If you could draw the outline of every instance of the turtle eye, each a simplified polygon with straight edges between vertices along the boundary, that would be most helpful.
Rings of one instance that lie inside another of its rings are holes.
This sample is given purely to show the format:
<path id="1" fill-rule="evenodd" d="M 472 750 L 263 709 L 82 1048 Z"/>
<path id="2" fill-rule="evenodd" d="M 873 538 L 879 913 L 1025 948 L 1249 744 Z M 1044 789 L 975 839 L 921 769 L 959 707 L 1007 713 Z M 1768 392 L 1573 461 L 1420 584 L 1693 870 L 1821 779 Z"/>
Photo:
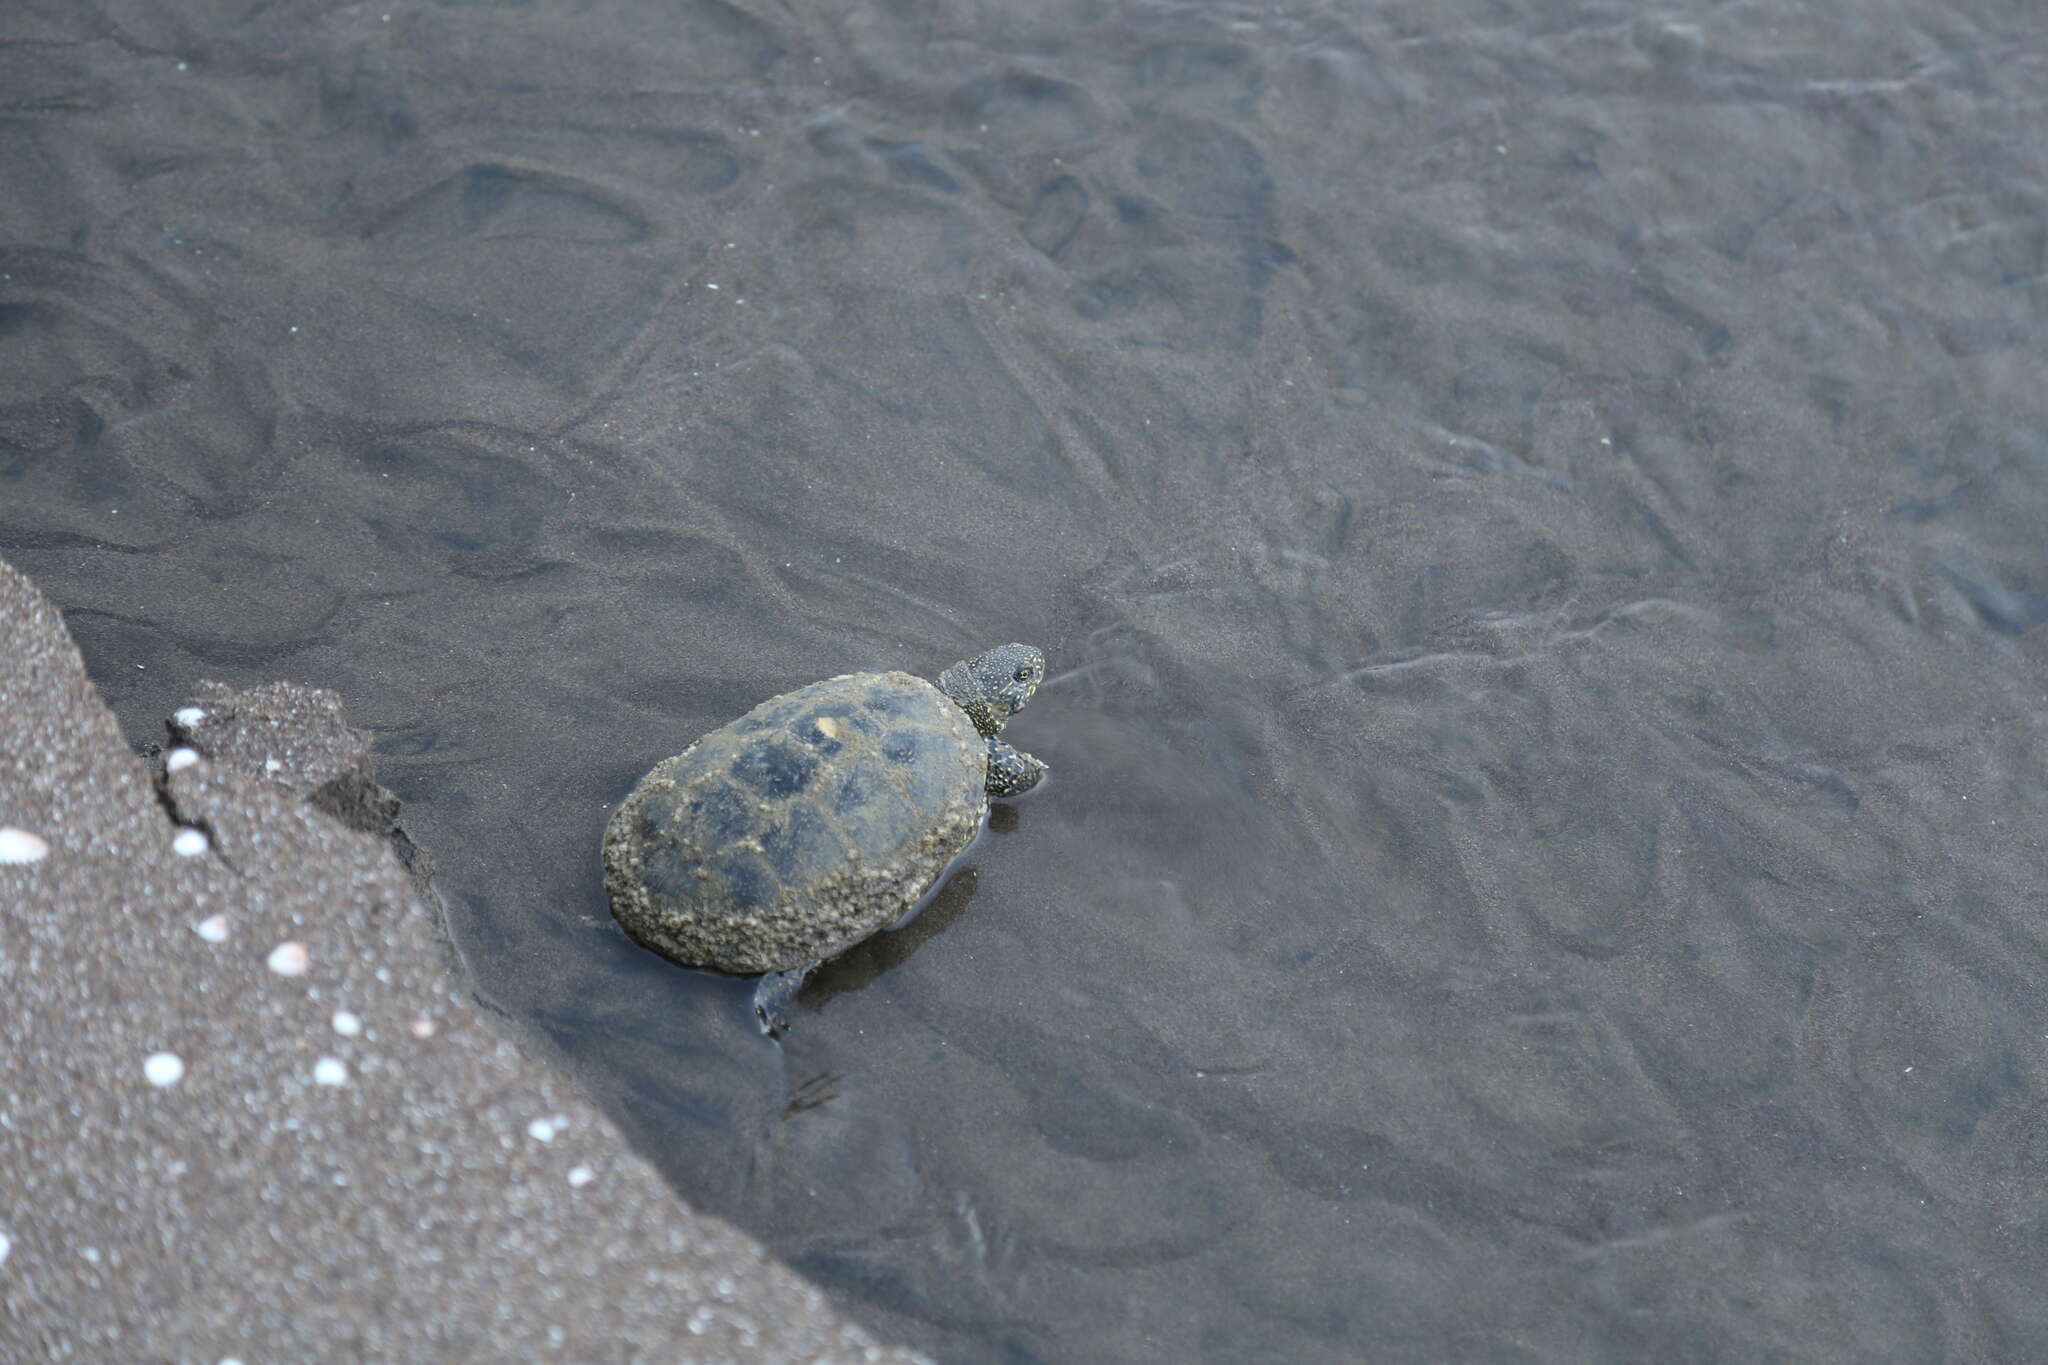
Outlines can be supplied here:
<path id="1" fill-rule="evenodd" d="M 1021 682 L 1028 681 L 1032 671 L 1027 667 L 1017 669 L 1014 675 L 1015 681 Z"/>

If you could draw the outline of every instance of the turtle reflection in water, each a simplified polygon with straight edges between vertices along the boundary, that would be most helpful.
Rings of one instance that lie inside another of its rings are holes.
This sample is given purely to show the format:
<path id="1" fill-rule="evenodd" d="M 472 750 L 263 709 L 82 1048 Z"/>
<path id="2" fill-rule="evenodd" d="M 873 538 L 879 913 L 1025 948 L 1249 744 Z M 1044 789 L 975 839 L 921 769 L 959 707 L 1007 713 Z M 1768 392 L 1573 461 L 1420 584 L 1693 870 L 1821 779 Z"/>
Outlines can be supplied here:
<path id="1" fill-rule="evenodd" d="M 635 941 L 683 965 L 739 975 L 764 974 L 755 1007 L 773 1032 L 807 971 L 895 921 L 927 893 L 978 832 L 991 797 L 1012 797 L 1037 786 L 1047 766 L 999 739 L 1007 720 L 1028 702 L 1044 676 L 1044 657 L 1038 649 L 1014 642 L 952 665 L 933 683 L 904 672 L 845 674 L 775 697 L 652 768 L 615 812 L 603 838 L 606 886 L 613 915 Z"/>

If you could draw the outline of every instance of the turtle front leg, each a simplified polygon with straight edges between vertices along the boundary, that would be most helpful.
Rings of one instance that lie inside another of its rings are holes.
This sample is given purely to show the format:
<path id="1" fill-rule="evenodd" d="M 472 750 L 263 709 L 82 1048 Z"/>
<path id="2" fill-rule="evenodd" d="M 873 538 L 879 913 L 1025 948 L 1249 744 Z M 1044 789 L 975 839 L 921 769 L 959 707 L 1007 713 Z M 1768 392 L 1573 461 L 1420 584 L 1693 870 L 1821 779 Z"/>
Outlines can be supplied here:
<path id="1" fill-rule="evenodd" d="M 992 799 L 1019 795 L 1035 787 L 1048 769 L 1045 763 L 996 738 L 989 738 L 986 769 L 986 792 Z"/>

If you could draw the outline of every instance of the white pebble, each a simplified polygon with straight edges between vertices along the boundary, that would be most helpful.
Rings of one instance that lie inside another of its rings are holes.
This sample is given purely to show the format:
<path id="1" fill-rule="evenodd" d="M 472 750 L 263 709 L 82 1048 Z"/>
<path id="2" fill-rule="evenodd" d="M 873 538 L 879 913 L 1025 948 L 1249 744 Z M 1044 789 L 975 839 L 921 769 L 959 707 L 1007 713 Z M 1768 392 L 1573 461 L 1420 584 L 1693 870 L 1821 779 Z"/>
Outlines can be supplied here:
<path id="1" fill-rule="evenodd" d="M 12 826 L 0 826 L 0 864 L 25 864 L 39 861 L 47 856 L 49 849 L 46 841 L 34 833 Z"/>
<path id="2" fill-rule="evenodd" d="M 532 1138 L 542 1142 L 551 1142 L 556 1135 L 557 1130 L 555 1125 L 547 1118 L 536 1118 L 529 1123 L 527 1131 Z"/>
<path id="3" fill-rule="evenodd" d="M 283 765 L 279 760 L 274 757 L 266 757 L 264 765 L 265 774 L 274 774 L 281 770 Z"/>
<path id="4" fill-rule="evenodd" d="M 229 921 L 225 914 L 217 914 L 192 925 L 194 932 L 204 940 L 211 943 L 219 943 L 225 941 L 229 934 Z"/>
<path id="5" fill-rule="evenodd" d="M 338 1010 L 332 1015 L 331 1024 L 335 1032 L 346 1037 L 355 1037 L 361 1033 L 362 1025 L 358 1016 L 346 1010 Z"/>
<path id="6" fill-rule="evenodd" d="M 200 724 L 205 718 L 206 713 L 203 709 L 195 706 L 189 706 L 176 711 L 173 719 L 180 725 L 188 728 Z"/>
<path id="7" fill-rule="evenodd" d="M 420 1016 L 413 1021 L 410 1027 L 410 1031 L 415 1038 L 423 1040 L 431 1037 L 435 1034 L 437 1026 L 432 1018 L 425 1016 Z"/>
<path id="8" fill-rule="evenodd" d="M 574 1187 L 580 1187 L 588 1183 L 595 1178 L 593 1170 L 585 1165 L 579 1165 L 570 1169 L 567 1174 L 568 1182 Z"/>
<path id="9" fill-rule="evenodd" d="M 337 1058 L 325 1057 L 318 1061 L 313 1070 L 313 1079 L 317 1084 L 325 1086 L 340 1086 L 348 1082 L 349 1074 L 346 1064 Z"/>
<path id="10" fill-rule="evenodd" d="M 145 1077 L 151 1084 L 161 1087 L 167 1087 L 176 1084 L 185 1074 L 184 1064 L 177 1055 L 167 1052 L 160 1052 L 147 1057 L 143 1068 Z"/>
<path id="11" fill-rule="evenodd" d="M 209 849 L 209 842 L 206 835 L 198 829 L 188 827 L 180 830 L 172 842 L 173 850 L 179 854 L 188 857 L 201 855 Z"/>
<path id="12" fill-rule="evenodd" d="M 4 1264 L 11 1251 L 11 1238 L 3 1232 L 0 1232 L 0 1264 Z"/>
<path id="13" fill-rule="evenodd" d="M 276 946 L 267 957 L 267 965 L 272 971 L 285 976 L 295 976 L 305 973 L 309 964 L 309 954 L 304 944 L 297 941 L 287 941 Z"/>
<path id="14" fill-rule="evenodd" d="M 196 764 L 199 760 L 198 752 L 188 747 L 181 747 L 171 751 L 166 758 L 166 771 L 175 772 Z"/>

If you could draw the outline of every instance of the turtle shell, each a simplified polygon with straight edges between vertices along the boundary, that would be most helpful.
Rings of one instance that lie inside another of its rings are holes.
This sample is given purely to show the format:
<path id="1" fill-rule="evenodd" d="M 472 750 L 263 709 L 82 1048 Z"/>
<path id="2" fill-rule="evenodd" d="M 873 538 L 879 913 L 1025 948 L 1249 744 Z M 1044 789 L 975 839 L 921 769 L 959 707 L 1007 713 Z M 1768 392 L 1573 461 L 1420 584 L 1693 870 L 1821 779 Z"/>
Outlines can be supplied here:
<path id="1" fill-rule="evenodd" d="M 684 965 L 740 974 L 785 970 L 830 958 L 898 918 L 928 890 L 975 835 L 986 812 L 986 744 L 966 714 L 932 683 L 903 672 L 843 675 L 773 698 L 658 765 L 644 776 L 609 821 L 604 842 L 606 884 L 613 915 L 635 941 Z"/>

